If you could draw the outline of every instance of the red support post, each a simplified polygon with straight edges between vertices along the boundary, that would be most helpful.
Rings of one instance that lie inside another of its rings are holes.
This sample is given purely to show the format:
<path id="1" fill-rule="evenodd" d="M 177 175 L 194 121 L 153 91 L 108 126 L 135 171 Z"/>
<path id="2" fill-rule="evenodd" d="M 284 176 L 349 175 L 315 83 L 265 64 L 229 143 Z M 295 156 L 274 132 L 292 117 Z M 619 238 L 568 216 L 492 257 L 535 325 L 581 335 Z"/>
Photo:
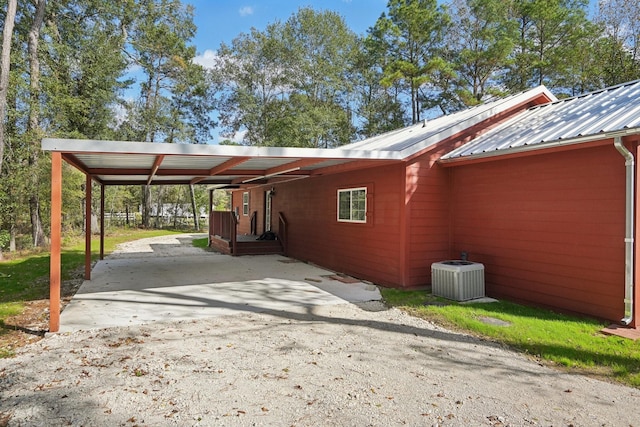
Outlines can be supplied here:
<path id="1" fill-rule="evenodd" d="M 91 235 L 92 231 L 91 224 L 92 208 L 91 210 L 92 192 L 92 183 L 91 176 L 87 174 L 86 176 L 85 195 L 85 273 L 84 277 L 86 281 L 91 279 Z"/>
<path id="2" fill-rule="evenodd" d="M 62 201 L 62 155 L 58 152 L 52 152 L 51 177 L 51 229 L 50 268 L 50 288 L 49 305 L 50 309 L 49 328 L 49 332 L 58 332 L 60 325 L 60 306 L 61 272 L 61 225 L 62 211 L 61 207 Z"/>

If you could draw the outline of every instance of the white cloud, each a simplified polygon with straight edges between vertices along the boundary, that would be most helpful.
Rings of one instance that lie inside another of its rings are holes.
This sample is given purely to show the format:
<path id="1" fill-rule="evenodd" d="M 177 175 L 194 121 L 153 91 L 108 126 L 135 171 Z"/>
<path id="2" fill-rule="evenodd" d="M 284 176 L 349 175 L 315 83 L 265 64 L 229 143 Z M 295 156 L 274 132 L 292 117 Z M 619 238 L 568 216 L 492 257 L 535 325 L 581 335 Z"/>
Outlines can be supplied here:
<path id="1" fill-rule="evenodd" d="M 245 6 L 238 10 L 240 15 L 244 17 L 245 16 L 251 15 L 255 12 L 254 11 L 253 7 L 249 6 Z"/>
<path id="2" fill-rule="evenodd" d="M 215 67 L 219 60 L 219 56 L 218 56 L 216 51 L 208 49 L 201 54 L 194 57 L 193 62 L 202 66 L 207 69 L 211 69 Z"/>

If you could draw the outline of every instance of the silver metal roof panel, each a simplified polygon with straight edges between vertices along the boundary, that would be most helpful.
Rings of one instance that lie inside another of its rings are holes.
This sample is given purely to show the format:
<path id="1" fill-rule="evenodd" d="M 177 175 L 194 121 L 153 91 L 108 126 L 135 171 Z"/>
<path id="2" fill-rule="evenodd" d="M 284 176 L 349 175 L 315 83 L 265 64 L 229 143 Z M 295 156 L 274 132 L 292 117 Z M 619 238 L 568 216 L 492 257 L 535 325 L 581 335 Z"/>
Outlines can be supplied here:
<path id="1" fill-rule="evenodd" d="M 597 137 L 604 134 L 631 129 L 640 128 L 640 80 L 535 107 L 534 107 L 506 121 L 492 130 L 442 157 L 443 161 L 482 155 L 489 153 L 501 154 L 501 151 L 536 146 L 543 148 L 548 144 L 564 141 L 569 142 L 587 137 Z"/>
<path id="2" fill-rule="evenodd" d="M 347 145 L 341 148 L 345 150 L 369 150 L 398 152 L 404 159 L 432 145 L 442 141 L 492 117 L 531 100 L 536 97 L 544 94 L 548 99 L 557 100 L 543 85 L 539 87 L 520 93 L 483 104 L 455 113 L 430 120 Z"/>

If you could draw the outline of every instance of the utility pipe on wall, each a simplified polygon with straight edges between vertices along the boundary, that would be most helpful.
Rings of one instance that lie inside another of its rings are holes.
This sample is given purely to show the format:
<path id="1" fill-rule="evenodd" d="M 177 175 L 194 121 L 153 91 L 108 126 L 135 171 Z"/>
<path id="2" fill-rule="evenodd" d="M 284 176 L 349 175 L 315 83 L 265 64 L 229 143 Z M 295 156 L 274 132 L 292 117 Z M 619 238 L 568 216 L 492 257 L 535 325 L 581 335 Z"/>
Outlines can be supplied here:
<path id="1" fill-rule="evenodd" d="M 629 325 L 633 319 L 633 300 L 634 284 L 633 280 L 634 266 L 634 193 L 635 179 L 634 175 L 635 163 L 633 155 L 623 144 L 621 136 L 614 137 L 614 146 L 622 155 L 625 159 L 626 177 L 626 185 L 625 242 L 625 277 L 624 318 L 620 320 L 623 325 Z"/>

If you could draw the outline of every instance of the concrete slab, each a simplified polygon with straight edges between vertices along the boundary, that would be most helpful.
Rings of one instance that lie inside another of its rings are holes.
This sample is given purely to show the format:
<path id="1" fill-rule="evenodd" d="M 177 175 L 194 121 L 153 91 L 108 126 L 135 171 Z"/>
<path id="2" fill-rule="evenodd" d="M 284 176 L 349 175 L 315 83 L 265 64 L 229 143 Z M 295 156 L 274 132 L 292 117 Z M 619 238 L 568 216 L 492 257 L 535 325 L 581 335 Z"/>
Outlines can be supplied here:
<path id="1" fill-rule="evenodd" d="M 634 340 L 634 341 L 640 339 L 640 329 L 631 328 L 616 324 L 612 324 L 602 329 L 601 332 L 607 335 L 617 336 L 629 339 Z"/>
<path id="2" fill-rule="evenodd" d="M 149 239 L 130 253 L 119 251 L 106 259 L 97 263 L 92 272 L 92 280 L 85 281 L 61 315 L 60 333 L 73 331 L 132 325 L 167 320 L 186 320 L 245 312 L 258 312 L 269 310 L 308 311 L 312 306 L 352 303 L 380 300 L 381 296 L 376 286 L 362 282 L 345 283 L 326 277 L 336 273 L 279 255 L 233 257 L 203 250 L 194 251 L 191 242 L 194 235 L 179 235 L 170 241 L 166 238 Z"/>

